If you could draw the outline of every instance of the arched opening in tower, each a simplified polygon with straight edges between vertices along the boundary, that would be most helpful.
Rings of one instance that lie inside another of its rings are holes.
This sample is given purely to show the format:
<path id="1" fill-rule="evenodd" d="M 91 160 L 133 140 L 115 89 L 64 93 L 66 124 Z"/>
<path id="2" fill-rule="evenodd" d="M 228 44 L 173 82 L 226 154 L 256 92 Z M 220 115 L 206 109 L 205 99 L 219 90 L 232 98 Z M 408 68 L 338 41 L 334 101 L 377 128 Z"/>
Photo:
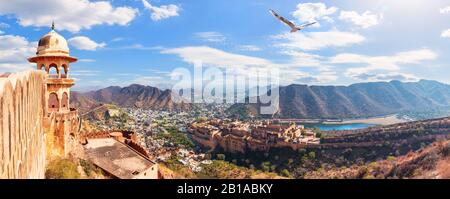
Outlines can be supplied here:
<path id="1" fill-rule="evenodd" d="M 59 109 L 59 101 L 58 97 L 56 93 L 50 93 L 48 101 L 48 105 L 49 111 L 58 111 Z"/>
<path id="2" fill-rule="evenodd" d="M 68 110 L 69 106 L 69 101 L 68 94 L 65 92 L 64 92 L 62 97 L 62 101 L 61 105 L 63 110 Z"/>
<path id="3" fill-rule="evenodd" d="M 47 74 L 46 68 L 44 64 L 41 64 L 39 68 L 38 69 L 46 73 Z"/>
<path id="4" fill-rule="evenodd" d="M 52 64 L 50 65 L 49 66 L 49 73 L 48 73 L 50 78 L 59 78 L 58 76 L 59 72 L 56 64 Z"/>
<path id="5" fill-rule="evenodd" d="M 62 66 L 64 73 L 62 74 L 61 75 L 62 78 L 67 78 L 68 76 L 68 66 L 65 64 L 62 65 Z"/>

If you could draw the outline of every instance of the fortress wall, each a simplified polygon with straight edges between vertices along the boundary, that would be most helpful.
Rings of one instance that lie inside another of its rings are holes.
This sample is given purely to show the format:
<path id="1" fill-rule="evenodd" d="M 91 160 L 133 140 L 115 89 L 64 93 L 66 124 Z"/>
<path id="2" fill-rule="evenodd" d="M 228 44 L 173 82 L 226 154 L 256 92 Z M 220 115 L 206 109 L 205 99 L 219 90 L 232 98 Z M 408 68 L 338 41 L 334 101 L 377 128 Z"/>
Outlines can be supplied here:
<path id="1" fill-rule="evenodd" d="M 45 178 L 45 162 L 46 158 L 45 149 L 45 134 L 43 126 L 44 107 L 46 107 L 45 94 L 46 89 L 45 84 L 45 73 L 38 71 L 27 71 L 0 78 L 0 173 L 0 179 L 13 178 Z"/>

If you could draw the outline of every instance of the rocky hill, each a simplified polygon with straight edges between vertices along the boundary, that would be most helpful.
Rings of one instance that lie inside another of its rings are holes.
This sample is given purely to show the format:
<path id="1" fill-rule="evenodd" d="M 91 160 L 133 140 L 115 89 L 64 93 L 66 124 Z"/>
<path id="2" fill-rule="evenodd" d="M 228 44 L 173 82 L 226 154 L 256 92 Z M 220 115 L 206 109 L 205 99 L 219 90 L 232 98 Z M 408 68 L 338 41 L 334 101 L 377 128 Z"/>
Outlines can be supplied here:
<path id="1" fill-rule="evenodd" d="M 347 118 L 364 117 L 384 115 L 405 111 L 450 105 L 450 85 L 444 84 L 436 81 L 422 80 L 421 81 L 404 83 L 399 81 L 363 83 L 354 84 L 349 86 L 320 86 L 292 85 L 281 87 L 279 92 L 280 100 L 278 112 L 274 116 L 282 118 Z M 246 113 L 252 115 L 259 115 L 258 111 L 261 104 L 236 104 L 230 108 L 230 112 Z"/>
<path id="2" fill-rule="evenodd" d="M 71 107 L 77 108 L 80 113 L 84 113 L 98 106 L 99 106 L 100 103 L 84 95 L 82 94 L 84 93 L 75 92 L 71 92 L 70 103 Z"/>
<path id="3" fill-rule="evenodd" d="M 167 89 L 163 91 L 154 87 L 135 84 L 125 87 L 113 86 L 85 93 L 78 93 L 72 94 L 71 100 L 71 104 L 81 110 L 91 109 L 93 105 L 106 104 L 113 104 L 121 107 L 125 107 L 148 108 L 162 110 L 186 110 L 191 108 L 191 105 L 186 103 L 176 103 L 172 100 L 171 91 Z"/>
<path id="4" fill-rule="evenodd" d="M 364 165 L 354 165 L 348 168 L 339 168 L 323 170 L 319 170 L 305 174 L 305 178 L 325 179 L 334 178 L 344 178 L 348 179 L 363 178 L 369 179 L 372 178 L 384 179 L 389 178 L 405 178 L 428 179 L 450 179 L 450 141 L 438 141 L 428 147 L 419 150 L 415 152 L 411 152 L 403 156 L 397 157 L 390 157 L 385 160 L 374 162 Z"/>

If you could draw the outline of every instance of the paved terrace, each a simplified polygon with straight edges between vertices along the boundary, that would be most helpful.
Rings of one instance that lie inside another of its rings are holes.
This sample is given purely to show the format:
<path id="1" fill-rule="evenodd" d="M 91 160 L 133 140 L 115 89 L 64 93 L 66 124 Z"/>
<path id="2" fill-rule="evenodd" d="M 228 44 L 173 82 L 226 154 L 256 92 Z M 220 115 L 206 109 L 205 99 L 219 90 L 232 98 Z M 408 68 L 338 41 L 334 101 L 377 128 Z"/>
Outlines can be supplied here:
<path id="1" fill-rule="evenodd" d="M 101 138 L 99 139 L 89 139 L 87 144 L 84 146 L 86 150 L 87 157 L 96 165 L 100 167 L 112 175 L 118 178 L 123 179 L 145 178 L 149 178 L 150 173 L 154 173 L 158 171 L 149 171 L 149 169 L 155 165 L 155 163 L 137 152 L 133 149 L 125 144 L 118 141 L 113 138 Z"/>

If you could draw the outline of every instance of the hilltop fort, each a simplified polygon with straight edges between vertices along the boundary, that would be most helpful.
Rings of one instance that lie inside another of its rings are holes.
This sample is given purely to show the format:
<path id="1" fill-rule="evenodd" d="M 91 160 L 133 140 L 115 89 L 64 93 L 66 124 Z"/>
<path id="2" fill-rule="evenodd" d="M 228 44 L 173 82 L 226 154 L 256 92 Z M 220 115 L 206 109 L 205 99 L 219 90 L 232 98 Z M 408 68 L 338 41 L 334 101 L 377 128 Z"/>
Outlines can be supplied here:
<path id="1" fill-rule="evenodd" d="M 288 125 L 273 124 L 273 123 L 266 121 L 253 124 L 237 121 L 220 120 L 220 119 L 203 122 L 193 122 L 188 130 L 192 133 L 192 138 L 200 144 L 213 150 L 217 147 L 221 147 L 225 151 L 234 153 L 235 152 L 245 153 L 248 151 L 269 151 L 270 148 L 278 148 L 287 147 L 296 150 L 303 148 L 308 145 L 320 143 L 320 139 L 316 137 L 316 134 L 310 129 L 305 129 L 304 126 L 292 124 Z"/>

